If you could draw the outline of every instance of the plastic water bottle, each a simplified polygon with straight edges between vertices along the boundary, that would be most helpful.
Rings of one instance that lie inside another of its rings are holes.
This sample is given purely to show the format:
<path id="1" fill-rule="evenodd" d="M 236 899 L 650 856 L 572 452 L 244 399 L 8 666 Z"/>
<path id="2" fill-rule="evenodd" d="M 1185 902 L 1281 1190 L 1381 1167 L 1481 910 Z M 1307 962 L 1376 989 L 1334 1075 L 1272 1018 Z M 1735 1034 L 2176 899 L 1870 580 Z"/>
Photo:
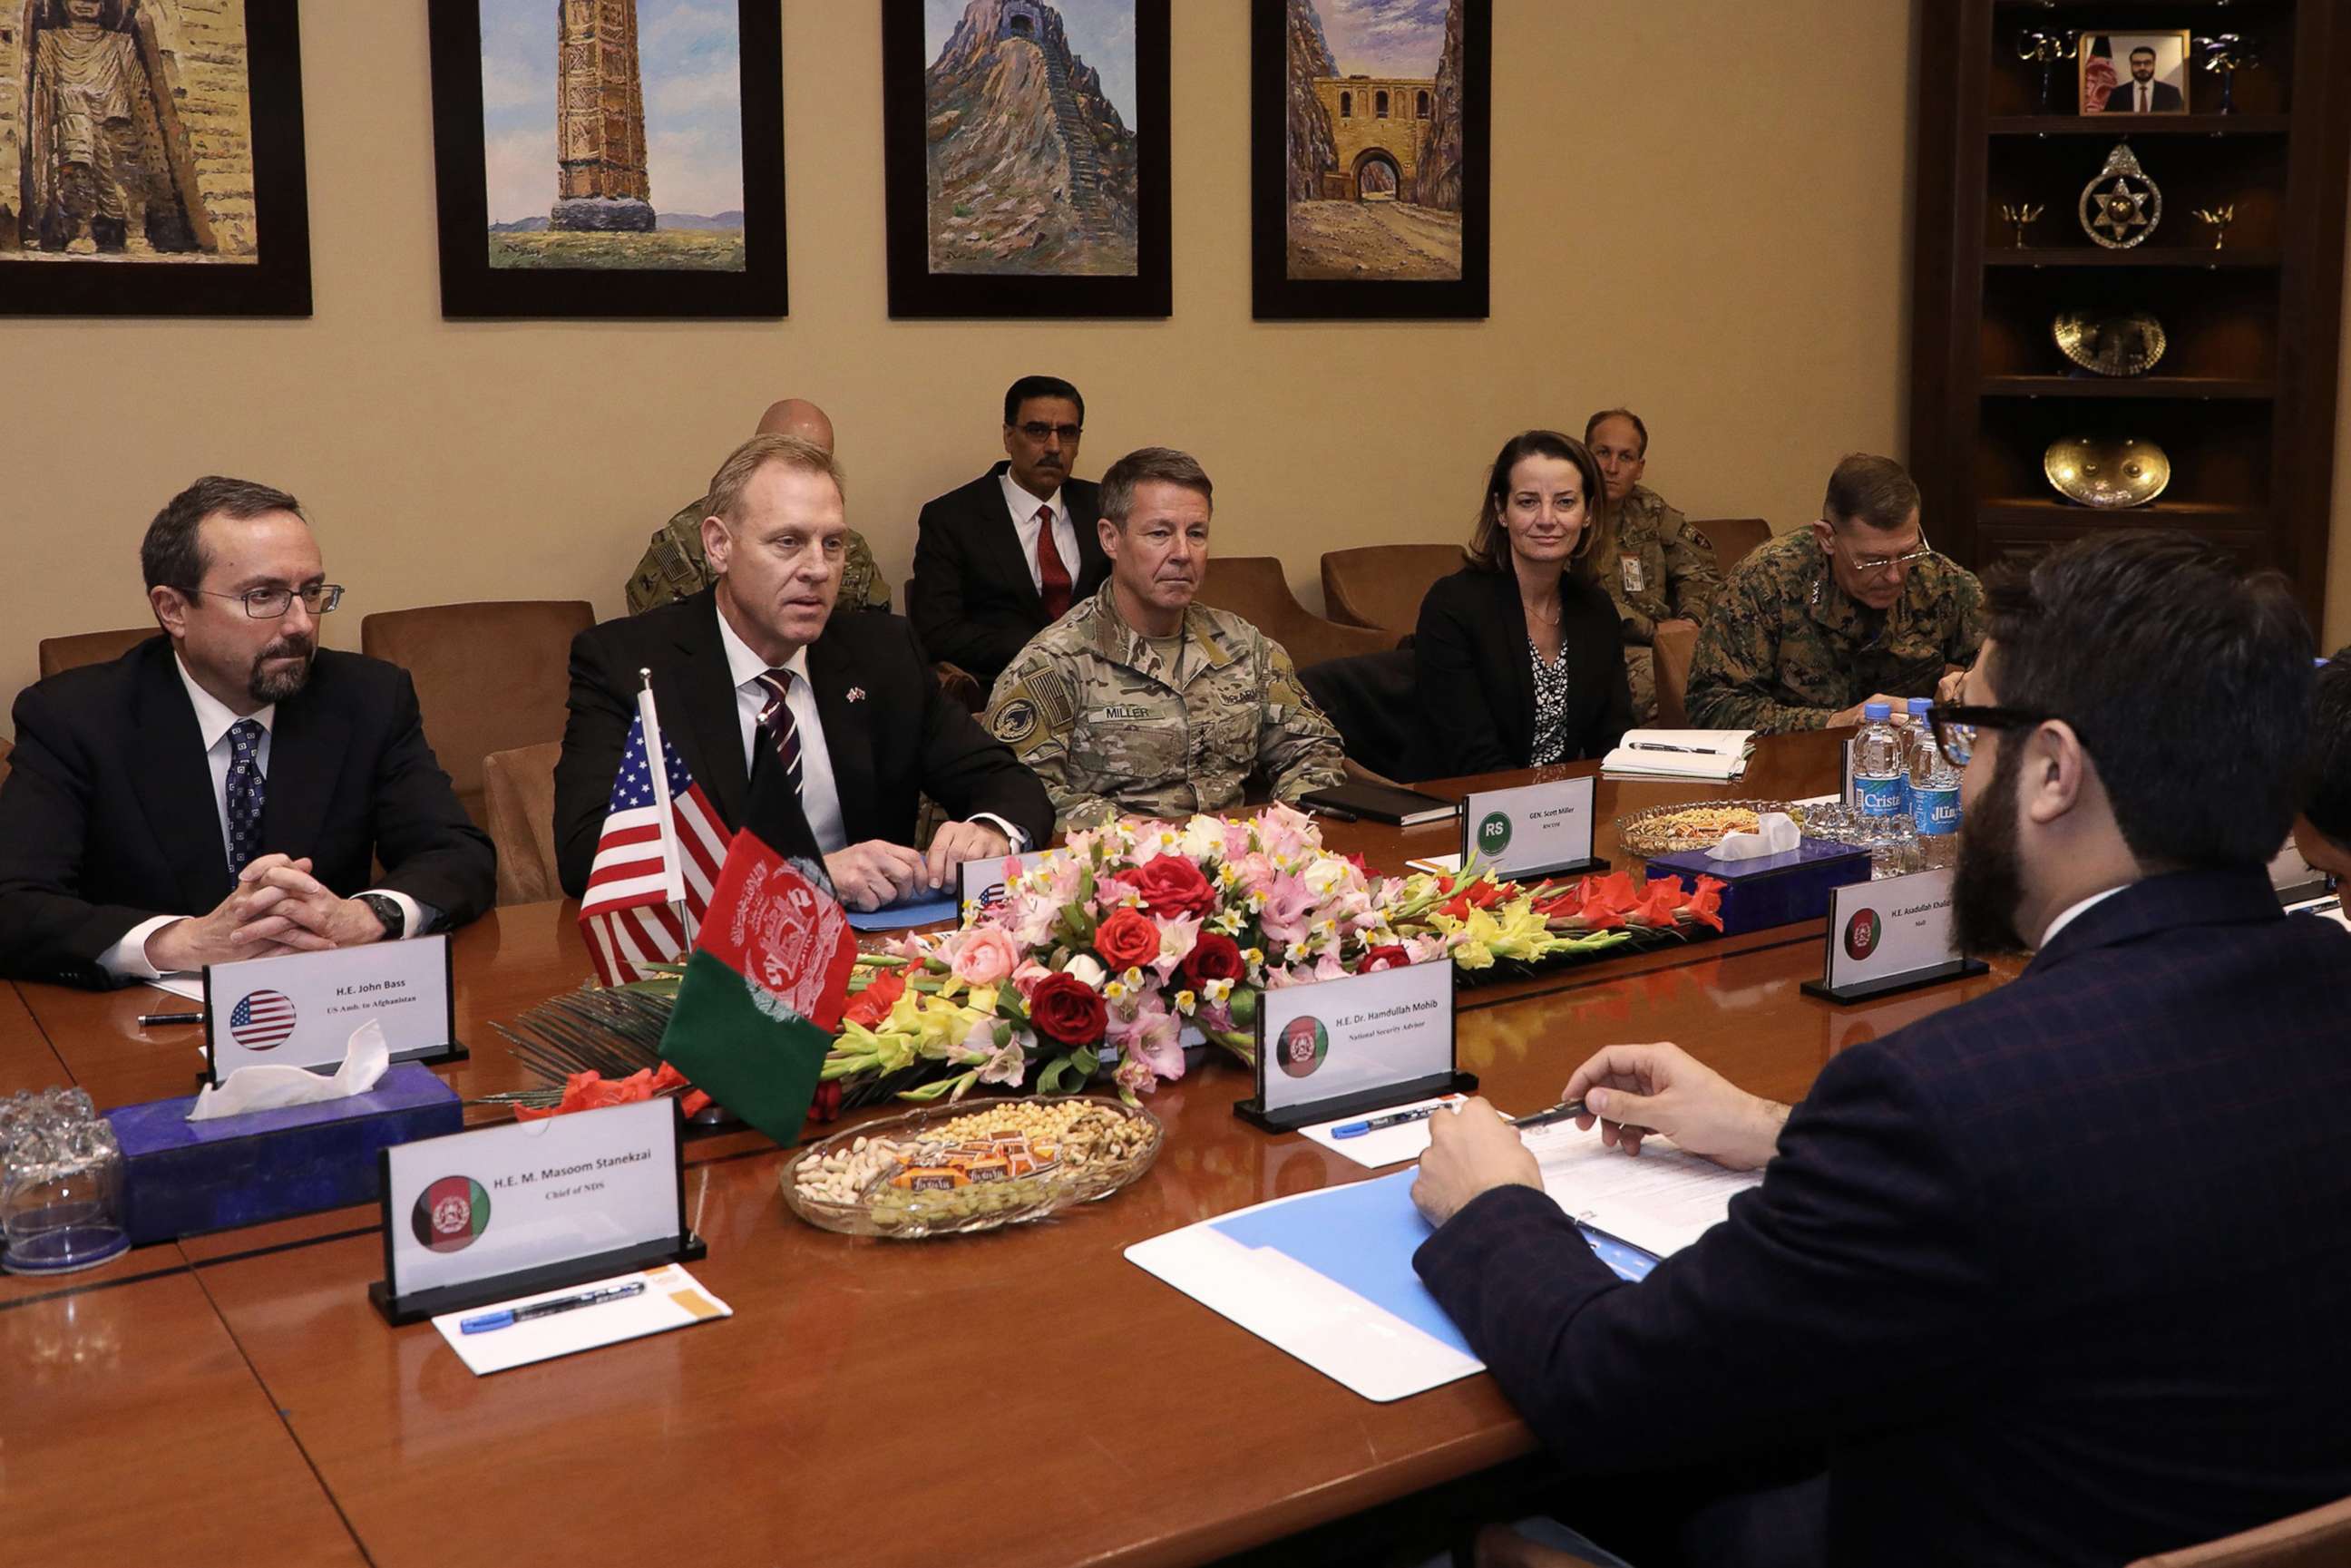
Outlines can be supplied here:
<path id="1" fill-rule="evenodd" d="M 1903 734 L 1892 724 L 1890 704 L 1872 701 L 1865 706 L 1865 725 L 1855 743 L 1854 768 L 1856 814 L 1861 833 L 1872 851 L 1873 876 L 1897 875 L 1916 868 L 1915 835 L 1908 796 L 1912 764 Z"/>
<path id="2" fill-rule="evenodd" d="M 1927 713 L 1932 705 L 1928 699 L 1914 698 L 1908 702 L 1915 733 L 1909 769 L 1911 812 L 1914 821 L 1919 867 L 1924 870 L 1949 867 L 1956 862 L 1957 831 L 1960 822 L 1959 779 L 1935 741 Z"/>

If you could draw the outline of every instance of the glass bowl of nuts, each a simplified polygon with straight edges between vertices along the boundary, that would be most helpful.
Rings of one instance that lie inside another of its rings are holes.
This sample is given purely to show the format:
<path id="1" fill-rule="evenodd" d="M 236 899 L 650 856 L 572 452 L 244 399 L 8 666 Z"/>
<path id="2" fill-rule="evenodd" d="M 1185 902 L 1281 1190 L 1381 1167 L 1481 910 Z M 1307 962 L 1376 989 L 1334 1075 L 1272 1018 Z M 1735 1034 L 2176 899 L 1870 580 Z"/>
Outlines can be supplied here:
<path id="1" fill-rule="evenodd" d="M 1040 1218 L 1063 1207 L 1107 1197 L 1148 1171 L 1165 1139 L 1164 1126 L 1149 1111 L 1101 1096 L 1057 1096 L 982 1101 L 930 1107 L 848 1129 L 800 1151 L 781 1171 L 782 1196 L 793 1212 L 814 1227 L 847 1234 L 906 1239 L 975 1232 Z"/>

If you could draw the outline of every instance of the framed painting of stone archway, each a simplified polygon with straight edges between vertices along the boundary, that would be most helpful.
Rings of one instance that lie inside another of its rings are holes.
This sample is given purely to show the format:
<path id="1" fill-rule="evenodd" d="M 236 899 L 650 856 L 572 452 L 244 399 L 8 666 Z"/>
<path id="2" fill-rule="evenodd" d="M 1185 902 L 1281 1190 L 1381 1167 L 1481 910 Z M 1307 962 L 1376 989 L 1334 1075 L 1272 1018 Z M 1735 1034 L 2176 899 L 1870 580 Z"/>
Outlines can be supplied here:
<path id="1" fill-rule="evenodd" d="M 889 313 L 899 318 L 1164 318 L 1172 312 L 1169 199 L 1169 0 L 882 0 Z"/>
<path id="2" fill-rule="evenodd" d="M 308 316 L 312 303 L 297 0 L 0 0 L 0 315 Z"/>
<path id="3" fill-rule="evenodd" d="M 430 0 L 430 30 L 443 313 L 449 318 L 778 318 L 787 313 L 779 5 L 765 0 Z"/>
<path id="4" fill-rule="evenodd" d="M 1252 0 L 1251 82 L 1253 316 L 1259 319 L 1484 319 L 1489 301 L 1490 0 Z"/>

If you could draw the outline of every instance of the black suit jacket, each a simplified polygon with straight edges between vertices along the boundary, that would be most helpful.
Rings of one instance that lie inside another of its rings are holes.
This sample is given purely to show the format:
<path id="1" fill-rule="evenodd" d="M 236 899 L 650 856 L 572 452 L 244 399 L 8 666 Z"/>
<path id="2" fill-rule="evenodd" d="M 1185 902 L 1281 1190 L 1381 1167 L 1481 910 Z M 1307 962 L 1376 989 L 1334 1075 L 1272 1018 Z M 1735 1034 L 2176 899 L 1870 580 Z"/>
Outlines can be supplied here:
<path id="1" fill-rule="evenodd" d="M 209 914 L 234 887 L 200 731 L 167 638 L 157 635 L 110 663 L 67 671 L 24 690 L 15 706 L 16 749 L 0 800 L 0 966 L 13 977 L 96 987 L 115 985 L 97 961 L 134 925 L 156 915 Z M 402 892 L 458 925 L 479 915 L 495 899 L 495 855 L 487 837 L 468 820 L 426 741 L 412 682 L 404 670 L 372 658 L 320 649 L 303 692 L 275 706 L 260 848 L 313 861 L 317 878 L 345 897 L 374 885 Z"/>
<path id="2" fill-rule="evenodd" d="M 1437 580 L 1424 598 L 1414 639 L 1416 679 L 1428 765 L 1455 776 L 1528 767 L 1534 741 L 1535 699 L 1532 664 L 1515 574 L 1470 568 Z M 1617 611 L 1603 589 L 1563 572 L 1561 581 L 1562 656 L 1570 668 L 1568 759 L 1604 757 L 1633 723 Z"/>
<path id="3" fill-rule="evenodd" d="M 1482 1194 L 1421 1248 L 1416 1266 L 1536 1430 L 1571 1469 L 1591 1474 L 1658 1469 L 1740 1453 L 1825 1448 L 1831 1563 L 2118 1563 L 2225 1535 L 2351 1494 L 2351 1162 L 2344 1158 L 2344 1108 L 2351 1103 L 2351 935 L 2314 916 L 2283 916 L 2265 876 L 2258 871 L 2170 874 L 2129 886 L 2065 925 L 2013 983 L 1833 1058 L 1787 1123 L 1761 1186 L 1733 1200 L 1728 1220 L 1630 1286 L 1601 1266 L 1554 1203 L 1522 1186 Z"/>
<path id="4" fill-rule="evenodd" d="M 1034 848 L 1050 841 L 1055 817 L 1044 787 L 966 710 L 945 696 L 907 622 L 893 614 L 835 617 L 808 650 L 808 666 L 850 842 L 914 840 L 919 795 L 929 793 L 956 819 L 990 811 L 1021 829 Z M 571 650 L 569 718 L 556 777 L 555 830 L 561 884 L 575 898 L 585 888 L 636 702 L 639 668 L 649 669 L 664 737 L 731 830 L 751 821 L 750 780 L 745 764 L 735 689 L 719 633 L 715 589 L 597 627 L 578 635 Z M 778 841 L 770 846 L 789 853 L 808 846 Z"/>
<path id="5" fill-rule="evenodd" d="M 929 653 L 969 671 L 985 692 L 1029 640 L 1049 624 L 999 483 L 1009 464 L 999 463 L 987 475 L 924 505 L 919 515 L 917 541 L 906 595 L 908 614 Z M 1109 564 L 1098 540 L 1099 493 L 1095 484 L 1072 478 L 1064 482 L 1061 495 L 1077 535 L 1079 559 L 1073 566 L 1072 607 L 1093 595 L 1108 576 Z"/>
<path id="6" fill-rule="evenodd" d="M 2138 112 L 2135 110 L 2137 83 L 2125 70 L 2121 80 L 2112 90 L 2103 108 L 2104 112 Z M 2150 83 L 2152 112 L 2178 112 L 2183 106 L 2179 89 L 2158 79 Z"/>

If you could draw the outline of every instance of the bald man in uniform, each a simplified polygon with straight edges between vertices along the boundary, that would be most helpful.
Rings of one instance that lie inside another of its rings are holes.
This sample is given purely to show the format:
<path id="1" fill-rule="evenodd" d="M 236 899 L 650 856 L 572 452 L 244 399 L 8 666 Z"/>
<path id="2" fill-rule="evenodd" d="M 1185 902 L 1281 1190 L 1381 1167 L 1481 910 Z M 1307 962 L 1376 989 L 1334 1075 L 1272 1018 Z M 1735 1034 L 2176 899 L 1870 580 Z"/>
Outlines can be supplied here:
<path id="1" fill-rule="evenodd" d="M 706 496 L 683 507 L 654 535 L 625 588 L 626 601 L 632 614 L 690 597 L 711 585 L 716 579 L 705 559 L 701 540 L 701 521 L 710 514 Z M 891 592 L 863 537 L 852 529 L 846 536 L 842 578 L 836 604 L 837 611 L 890 609 Z M 831 455 L 834 450 L 834 429 L 827 413 L 812 401 L 795 397 L 777 401 L 764 412 L 754 434 L 783 434 L 804 440 Z"/>

